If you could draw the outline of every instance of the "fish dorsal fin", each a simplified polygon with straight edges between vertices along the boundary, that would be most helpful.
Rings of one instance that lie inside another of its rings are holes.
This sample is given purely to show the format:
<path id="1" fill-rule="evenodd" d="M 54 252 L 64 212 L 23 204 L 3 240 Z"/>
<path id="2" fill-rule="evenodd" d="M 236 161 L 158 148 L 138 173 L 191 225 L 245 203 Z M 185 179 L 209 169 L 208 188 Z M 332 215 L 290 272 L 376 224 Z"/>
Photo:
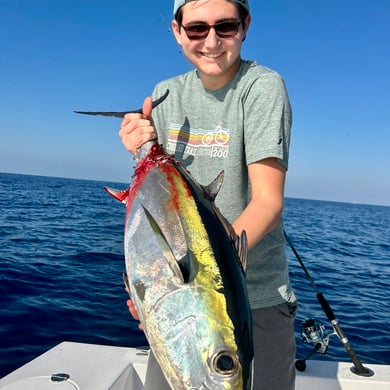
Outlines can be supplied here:
<path id="1" fill-rule="evenodd" d="M 209 200 L 214 201 L 222 185 L 224 178 L 224 171 L 221 171 L 219 174 L 210 184 L 206 186 L 202 186 L 203 189 L 205 194 Z"/>
<path id="2" fill-rule="evenodd" d="M 174 255 L 173 251 L 169 243 L 157 222 L 151 214 L 143 204 L 142 207 L 148 220 L 150 225 L 153 230 L 158 236 L 162 247 L 165 252 L 169 251 L 175 261 L 169 263 L 173 268 L 175 272 L 184 283 L 188 283 L 194 280 L 197 273 L 197 262 L 192 252 L 188 249 L 185 256 L 180 259 L 176 259 Z"/>
<path id="3" fill-rule="evenodd" d="M 108 187 L 104 187 L 104 190 L 110 195 L 114 198 L 122 203 L 126 204 L 129 192 L 129 189 L 123 190 L 115 190 Z"/>

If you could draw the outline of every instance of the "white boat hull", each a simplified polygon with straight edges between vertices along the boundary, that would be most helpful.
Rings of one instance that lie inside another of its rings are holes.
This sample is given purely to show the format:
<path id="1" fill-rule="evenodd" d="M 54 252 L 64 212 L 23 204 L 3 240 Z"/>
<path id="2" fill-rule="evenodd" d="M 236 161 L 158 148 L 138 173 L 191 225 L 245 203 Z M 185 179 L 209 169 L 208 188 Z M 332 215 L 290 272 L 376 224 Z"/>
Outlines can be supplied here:
<path id="1" fill-rule="evenodd" d="M 137 349 L 68 342 L 63 342 L 0 380 L 0 389 L 5 390 L 98 390 L 142 390 L 146 374 L 147 352 Z M 311 360 L 307 362 L 306 372 L 297 372 L 296 390 L 390 390 L 390 365 L 363 364 L 374 372 L 373 377 L 363 377 L 353 374 L 350 369 L 352 364 L 348 363 Z M 63 377 L 52 377 L 53 374 L 68 374 Z"/>

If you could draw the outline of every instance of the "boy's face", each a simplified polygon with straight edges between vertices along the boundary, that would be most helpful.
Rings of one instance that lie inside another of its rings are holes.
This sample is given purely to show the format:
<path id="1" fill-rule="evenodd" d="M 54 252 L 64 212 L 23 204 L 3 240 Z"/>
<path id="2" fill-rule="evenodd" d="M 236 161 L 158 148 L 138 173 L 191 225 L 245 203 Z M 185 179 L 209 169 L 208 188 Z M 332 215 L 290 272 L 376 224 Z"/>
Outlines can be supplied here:
<path id="1" fill-rule="evenodd" d="M 177 41 L 182 47 L 183 52 L 189 61 L 197 68 L 205 89 L 216 89 L 220 88 L 233 79 L 239 67 L 241 46 L 250 22 L 249 15 L 245 23 L 245 30 L 242 23 L 239 23 L 237 30 L 227 34 L 218 35 L 215 29 L 211 28 L 206 36 L 202 39 L 190 39 L 185 30 L 186 27 L 202 24 L 213 26 L 225 21 L 233 22 L 233 25 L 240 21 L 238 9 L 235 4 L 226 0 L 196 0 L 185 4 L 182 8 L 182 26 L 179 26 L 175 20 L 172 23 L 174 33 Z"/>

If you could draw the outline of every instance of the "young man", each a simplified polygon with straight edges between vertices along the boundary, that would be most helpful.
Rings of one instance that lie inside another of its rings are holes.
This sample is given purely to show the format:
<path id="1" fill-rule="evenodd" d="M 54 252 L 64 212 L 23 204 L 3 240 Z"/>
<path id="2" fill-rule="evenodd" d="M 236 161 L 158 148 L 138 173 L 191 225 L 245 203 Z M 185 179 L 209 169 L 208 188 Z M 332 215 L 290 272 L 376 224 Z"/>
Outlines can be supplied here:
<path id="1" fill-rule="evenodd" d="M 174 154 L 200 183 L 208 184 L 224 169 L 225 175 L 223 186 L 216 199 L 217 206 L 232 225 L 237 234 L 246 231 L 250 250 L 246 277 L 253 317 L 255 357 L 254 390 L 294 390 L 295 372 L 294 364 L 295 352 L 294 322 L 296 307 L 296 300 L 290 284 L 284 246 L 283 228 L 281 219 L 283 207 L 285 176 L 288 164 L 291 118 L 289 99 L 282 79 L 277 73 L 254 62 L 241 60 L 241 47 L 249 28 L 251 20 L 248 0 L 176 0 L 174 4 L 174 18 L 172 25 L 174 35 L 184 54 L 197 69 L 158 84 L 152 94 L 156 99 L 169 89 L 169 98 L 151 113 L 151 98 L 144 101 L 143 114 L 127 114 L 121 125 L 120 136 L 125 147 L 135 155 L 142 144 L 157 137 L 168 153 Z M 149 369 L 146 389 L 160 389 L 169 388 L 162 376 L 154 375 Z M 129 301 L 130 310 L 135 314 L 132 305 Z M 150 365 L 156 364 L 152 357 Z"/>

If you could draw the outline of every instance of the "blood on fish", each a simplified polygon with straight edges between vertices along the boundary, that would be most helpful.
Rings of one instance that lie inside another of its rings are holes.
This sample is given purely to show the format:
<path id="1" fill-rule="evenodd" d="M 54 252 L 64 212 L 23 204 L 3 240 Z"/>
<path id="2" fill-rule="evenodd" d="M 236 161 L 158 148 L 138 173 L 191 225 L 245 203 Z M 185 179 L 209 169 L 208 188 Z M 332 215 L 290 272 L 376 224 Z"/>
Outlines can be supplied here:
<path id="1" fill-rule="evenodd" d="M 131 188 L 129 192 L 128 202 L 132 203 L 136 194 L 144 179 L 153 168 L 157 166 L 159 170 L 165 173 L 167 181 L 170 185 L 170 192 L 172 196 L 173 203 L 175 208 L 179 210 L 178 192 L 173 177 L 180 174 L 174 166 L 181 165 L 181 163 L 176 160 L 173 155 L 166 154 L 159 144 L 154 144 L 150 149 L 147 154 L 137 165 L 133 175 Z M 187 185 L 185 189 L 188 196 L 191 196 L 191 191 Z"/>

